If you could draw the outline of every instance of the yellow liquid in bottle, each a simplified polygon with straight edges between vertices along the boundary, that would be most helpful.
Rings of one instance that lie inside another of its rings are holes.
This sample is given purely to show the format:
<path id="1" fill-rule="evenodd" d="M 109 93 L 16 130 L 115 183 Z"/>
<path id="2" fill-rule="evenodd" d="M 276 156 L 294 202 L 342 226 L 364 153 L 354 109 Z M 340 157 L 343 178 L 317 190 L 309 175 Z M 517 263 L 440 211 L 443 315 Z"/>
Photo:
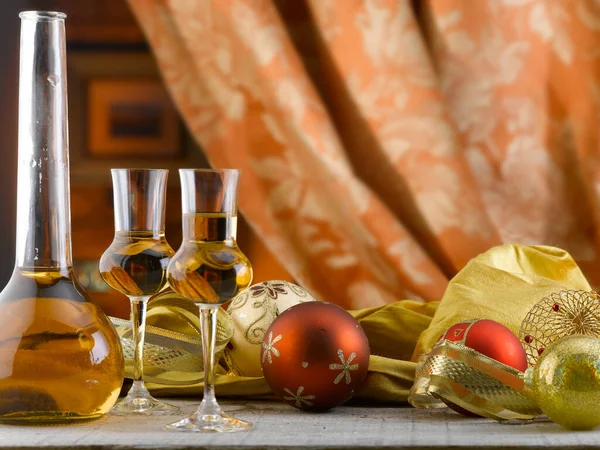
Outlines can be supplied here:
<path id="1" fill-rule="evenodd" d="M 123 379 L 124 362 L 119 339 L 114 329 L 102 311 L 93 303 L 84 297 L 74 286 L 71 273 L 52 268 L 38 268 L 31 270 L 17 268 L 9 283 L 0 296 L 0 422 L 58 423 L 98 418 L 107 413 L 117 400 Z"/>

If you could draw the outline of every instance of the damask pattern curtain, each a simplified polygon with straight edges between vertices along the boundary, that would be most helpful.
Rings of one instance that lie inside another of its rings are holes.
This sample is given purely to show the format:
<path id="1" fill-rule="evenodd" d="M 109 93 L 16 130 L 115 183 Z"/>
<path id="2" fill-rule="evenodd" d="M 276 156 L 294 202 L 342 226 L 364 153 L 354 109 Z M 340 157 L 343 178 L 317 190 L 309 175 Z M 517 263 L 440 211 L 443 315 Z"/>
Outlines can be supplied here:
<path id="1" fill-rule="evenodd" d="M 350 308 L 376 306 L 405 298 L 440 299 L 448 281 L 471 258 L 499 243 L 545 244 L 559 246 L 571 252 L 593 283 L 600 281 L 599 261 L 598 130 L 600 109 L 600 4 L 590 0 L 293 0 L 129 0 L 147 36 L 177 107 L 214 166 L 242 168 L 239 206 L 257 234 L 297 280 L 320 298 Z"/>

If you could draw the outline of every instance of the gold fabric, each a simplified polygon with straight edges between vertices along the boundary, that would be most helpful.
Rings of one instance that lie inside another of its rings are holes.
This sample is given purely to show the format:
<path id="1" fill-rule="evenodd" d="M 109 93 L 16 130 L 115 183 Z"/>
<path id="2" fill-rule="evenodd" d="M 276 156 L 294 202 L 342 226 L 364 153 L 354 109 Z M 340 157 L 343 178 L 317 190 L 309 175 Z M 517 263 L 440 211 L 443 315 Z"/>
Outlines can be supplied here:
<path id="1" fill-rule="evenodd" d="M 538 301 L 554 292 L 567 289 L 590 290 L 590 286 L 576 263 L 566 251 L 554 247 L 513 245 L 509 244 L 493 248 L 470 261 L 450 282 L 440 304 L 430 325 L 418 340 L 412 359 L 417 360 L 421 354 L 428 353 L 442 334 L 451 326 L 462 321 L 477 318 L 494 320 L 506 326 L 517 335 L 522 321 L 528 312 Z"/>
<path id="2" fill-rule="evenodd" d="M 355 398 L 390 403 L 401 403 L 407 401 L 408 393 L 413 382 L 416 364 L 409 361 L 415 343 L 421 332 L 427 328 L 439 302 L 422 302 L 410 300 L 404 300 L 386 306 L 350 312 L 356 317 L 368 336 L 372 354 L 369 365 L 369 372 L 365 383 L 360 391 L 356 393 Z M 248 397 L 269 396 L 271 392 L 263 377 L 243 377 L 229 374 L 224 366 L 219 366 L 216 378 L 217 392 L 219 396 L 239 396 Z M 148 387 L 157 395 L 171 396 L 184 395 L 199 395 L 202 391 L 203 386 L 200 380 L 202 376 L 201 367 L 198 367 L 198 381 L 185 385 L 180 384 L 180 379 L 189 379 L 189 373 L 181 373 L 169 372 L 173 378 L 172 383 L 148 383 Z M 165 305 L 161 305 L 158 314 L 152 301 L 149 306 L 148 318 L 154 327 L 159 327 L 182 333 L 188 333 L 196 327 L 190 325 L 189 316 L 176 314 L 164 309 Z M 227 320 L 224 316 L 218 320 Z"/>
<path id="3" fill-rule="evenodd" d="M 402 300 L 385 306 L 351 312 L 358 320 L 369 338 L 371 353 L 367 382 L 354 398 L 361 400 L 395 403 L 406 402 L 414 379 L 419 356 L 430 351 L 437 340 L 447 328 L 460 321 L 476 318 L 486 318 L 498 321 L 517 333 L 522 319 L 536 302 L 555 291 L 566 289 L 590 290 L 590 286 L 574 261 L 567 252 L 553 247 L 510 245 L 495 247 L 473 259 L 451 282 L 441 302 L 425 302 L 410 300 Z M 228 374 L 225 367 L 220 366 L 216 381 L 218 395 L 251 397 L 270 395 L 270 390 L 262 377 L 248 378 Z M 199 329 L 196 315 L 173 313 L 168 305 L 156 305 L 150 302 L 148 318 L 153 326 L 185 334 L 194 334 L 197 339 Z M 175 373 L 172 383 L 148 384 L 156 395 L 195 395 L 201 392 L 201 366 L 197 374 L 198 382 L 180 385 Z M 190 376 L 182 373 L 181 378 Z"/>
<path id="4" fill-rule="evenodd" d="M 148 383 L 172 385 L 188 385 L 196 383 L 202 379 L 203 363 L 198 308 L 194 303 L 183 298 L 167 287 L 151 300 L 146 321 L 144 353 L 144 380 Z M 114 317 L 110 318 L 121 339 L 125 360 L 125 376 L 131 378 L 133 374 L 133 359 L 134 351 L 133 330 L 129 321 Z M 219 309 L 217 316 L 217 330 L 215 346 L 215 360 L 219 359 L 233 336 L 233 324 L 229 316 L 223 309 Z"/>

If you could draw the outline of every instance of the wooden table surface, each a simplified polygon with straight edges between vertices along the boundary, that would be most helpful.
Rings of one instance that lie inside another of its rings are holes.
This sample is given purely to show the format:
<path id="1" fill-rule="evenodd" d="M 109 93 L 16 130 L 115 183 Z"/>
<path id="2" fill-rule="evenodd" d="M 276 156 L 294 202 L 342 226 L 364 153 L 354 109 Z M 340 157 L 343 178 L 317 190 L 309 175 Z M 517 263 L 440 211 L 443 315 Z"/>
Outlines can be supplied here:
<path id="1" fill-rule="evenodd" d="M 232 448 L 255 449 L 268 447 L 289 449 L 370 447 L 376 449 L 406 448 L 437 449 L 452 447 L 499 448 L 600 448 L 600 430 L 588 432 L 569 432 L 546 420 L 515 424 L 500 424 L 488 419 L 465 418 L 448 410 L 418 410 L 410 408 L 342 406 L 328 413 L 314 414 L 301 412 L 281 403 L 271 402 L 222 402 L 224 409 L 255 424 L 254 429 L 246 433 L 214 434 L 184 433 L 165 429 L 164 425 L 176 420 L 179 416 L 127 418 L 109 415 L 101 420 L 68 426 L 30 427 L 0 425 L 0 448 L 23 449 L 128 449 L 177 449 Z M 197 405 L 196 401 L 179 400 L 172 402 L 180 405 L 185 413 L 193 411 Z"/>

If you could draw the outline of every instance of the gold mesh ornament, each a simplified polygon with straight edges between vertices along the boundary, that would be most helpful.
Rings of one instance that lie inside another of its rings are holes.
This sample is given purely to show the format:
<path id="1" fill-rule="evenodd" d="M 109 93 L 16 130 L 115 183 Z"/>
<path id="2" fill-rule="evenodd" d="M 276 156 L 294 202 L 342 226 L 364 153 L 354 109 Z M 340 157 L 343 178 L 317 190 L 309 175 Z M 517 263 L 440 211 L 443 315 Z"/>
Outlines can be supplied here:
<path id="1" fill-rule="evenodd" d="M 600 295 L 595 292 L 577 290 L 566 290 L 554 293 L 535 304 L 525 317 L 521 325 L 519 337 L 525 349 L 530 367 L 534 367 L 539 357 L 550 344 L 560 338 L 575 335 L 584 335 L 600 337 Z"/>

